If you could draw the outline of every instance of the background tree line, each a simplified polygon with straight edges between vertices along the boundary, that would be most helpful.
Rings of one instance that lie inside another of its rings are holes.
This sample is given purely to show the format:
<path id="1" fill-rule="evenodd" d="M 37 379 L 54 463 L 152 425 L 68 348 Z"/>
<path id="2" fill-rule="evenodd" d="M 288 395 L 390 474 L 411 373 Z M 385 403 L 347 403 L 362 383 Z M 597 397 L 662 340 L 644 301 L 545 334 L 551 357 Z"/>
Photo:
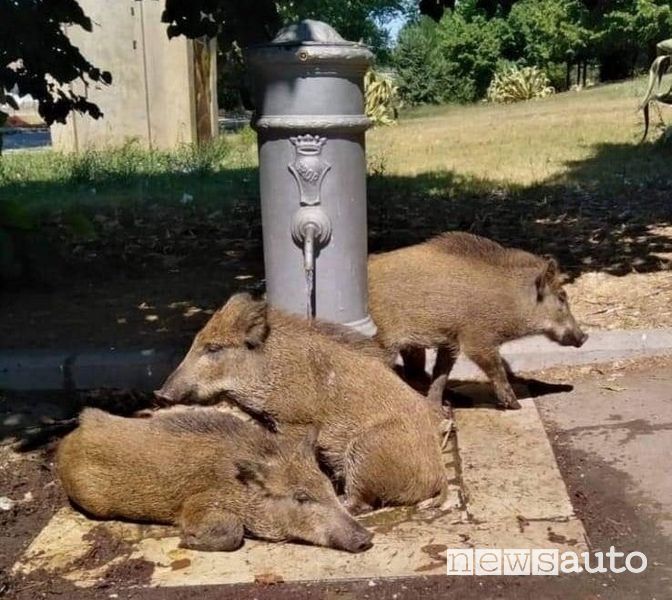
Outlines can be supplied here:
<path id="1" fill-rule="evenodd" d="M 494 74 L 509 66 L 537 66 L 545 71 L 556 90 L 566 89 L 574 83 L 585 84 L 589 68 L 601 82 L 631 77 L 638 69 L 648 65 L 655 55 L 655 43 L 672 36 L 672 11 L 669 0 L 529 0 L 499 1 L 460 0 L 454 7 L 447 7 L 438 22 L 420 15 L 409 22 L 401 32 L 390 61 L 398 74 L 401 93 L 407 103 L 471 102 L 483 97 Z"/>
<path id="2" fill-rule="evenodd" d="M 243 68 L 240 49 L 246 45 L 269 40 L 283 24 L 307 17 L 330 22 L 346 39 L 361 40 L 375 49 L 381 64 L 390 64 L 398 71 L 403 97 L 410 103 L 467 102 L 482 98 L 495 72 L 507 65 L 538 66 L 546 71 L 556 89 L 567 88 L 572 80 L 584 80 L 589 65 L 596 68 L 602 81 L 628 77 L 654 57 L 656 41 L 672 36 L 672 12 L 669 0 L 258 0 L 249 3 L 236 0 L 167 0 L 163 18 L 169 36 L 218 37 L 221 56 L 220 98 L 225 109 L 244 103 Z M 92 32 L 93 25 L 75 0 L 0 0 L 0 127 L 5 116 L 1 104 L 13 101 L 3 92 L 18 88 L 19 94 L 30 94 L 40 102 L 40 112 L 47 122 L 63 121 L 71 109 L 99 118 L 101 112 L 82 95 L 75 94 L 68 84 L 74 81 L 109 83 L 115 74 L 102 71 L 71 45 L 63 31 L 63 25 L 76 25 Z M 409 20 L 392 49 L 385 25 L 395 17 Z"/>

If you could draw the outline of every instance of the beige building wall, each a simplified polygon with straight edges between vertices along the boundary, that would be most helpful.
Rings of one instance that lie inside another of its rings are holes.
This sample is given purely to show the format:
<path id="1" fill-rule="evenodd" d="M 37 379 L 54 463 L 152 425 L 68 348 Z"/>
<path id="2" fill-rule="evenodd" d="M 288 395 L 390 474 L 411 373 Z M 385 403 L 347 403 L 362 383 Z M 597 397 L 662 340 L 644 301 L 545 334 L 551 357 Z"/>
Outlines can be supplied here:
<path id="1" fill-rule="evenodd" d="M 113 80 L 110 86 L 95 84 L 88 87 L 87 97 L 99 106 L 104 116 L 97 120 L 74 113 L 69 116 L 66 125 L 55 124 L 52 128 L 52 141 L 55 149 L 75 152 L 87 149 L 121 145 L 134 139 L 146 147 L 168 149 L 180 144 L 207 140 L 217 134 L 216 69 L 216 40 L 192 41 L 181 36 L 169 40 L 166 34 L 166 25 L 160 22 L 165 0 L 78 0 L 94 24 L 93 33 L 86 32 L 76 27 L 68 28 L 70 39 L 95 66 L 112 73 Z M 210 68 L 209 89 L 195 90 L 195 74 L 194 45 L 206 43 Z M 199 112 L 210 125 L 209 130 L 198 130 Z M 209 103 L 197 102 L 200 93 L 205 94 Z"/>

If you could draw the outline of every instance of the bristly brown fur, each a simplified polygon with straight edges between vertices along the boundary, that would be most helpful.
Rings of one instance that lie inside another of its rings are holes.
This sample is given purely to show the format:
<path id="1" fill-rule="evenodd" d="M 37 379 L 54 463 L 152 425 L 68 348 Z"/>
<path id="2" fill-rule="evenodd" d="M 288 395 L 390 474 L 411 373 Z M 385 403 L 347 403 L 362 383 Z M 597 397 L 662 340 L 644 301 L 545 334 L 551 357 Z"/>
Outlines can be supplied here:
<path id="1" fill-rule="evenodd" d="M 212 398 L 233 401 L 251 415 L 271 421 L 282 436 L 291 436 L 309 426 L 318 426 L 321 455 L 331 471 L 344 483 L 348 505 L 354 512 L 376 505 L 409 505 L 444 496 L 447 483 L 442 463 L 439 433 L 441 416 L 430 403 L 406 385 L 381 359 L 380 351 L 371 341 L 338 325 L 308 322 L 301 317 L 270 308 L 246 295 L 235 295 L 217 312 L 196 337 L 189 352 L 181 364 L 166 382 L 159 394 L 176 402 L 208 403 Z M 258 346 L 240 343 L 223 346 L 222 340 L 246 340 L 260 313 L 266 315 L 268 336 Z M 212 344 L 217 352 L 207 352 Z"/>
<path id="2" fill-rule="evenodd" d="M 498 243 L 486 238 L 465 232 L 445 232 L 425 242 L 427 246 L 437 248 L 443 252 L 463 256 L 467 256 L 484 262 L 494 266 L 525 268 L 540 268 L 544 262 L 543 258 L 522 250 L 503 246 Z"/>
<path id="3" fill-rule="evenodd" d="M 244 532 L 260 538 L 274 541 L 294 539 L 359 552 L 367 547 L 372 536 L 346 513 L 341 505 L 328 478 L 320 471 L 316 458 L 315 435 L 305 436 L 298 440 L 281 439 L 253 423 L 206 409 L 158 413 L 147 419 L 132 419 L 113 416 L 96 409 L 85 409 L 81 414 L 79 427 L 60 443 L 56 459 L 58 475 L 69 498 L 88 513 L 100 518 L 121 518 L 146 522 L 174 524 L 181 528 L 181 546 L 198 550 L 235 550 L 242 544 Z"/>
<path id="4" fill-rule="evenodd" d="M 349 327 L 324 321 L 316 320 L 311 323 L 312 328 L 338 342 L 354 348 L 367 355 L 385 362 L 386 360 L 386 353 L 375 340 L 356 331 Z"/>
<path id="5" fill-rule="evenodd" d="M 542 334 L 563 345 L 581 345 L 586 337 L 574 319 L 569 308 L 556 261 L 513 248 L 507 248 L 491 240 L 463 232 L 448 232 L 417 245 L 369 257 L 369 310 L 378 330 L 376 339 L 387 351 L 390 364 L 401 352 L 407 373 L 411 378 L 425 372 L 424 348 L 439 348 L 433 377 L 449 373 L 460 350 L 470 357 L 492 380 L 501 407 L 519 407 L 497 348 L 503 343 L 529 335 Z"/>

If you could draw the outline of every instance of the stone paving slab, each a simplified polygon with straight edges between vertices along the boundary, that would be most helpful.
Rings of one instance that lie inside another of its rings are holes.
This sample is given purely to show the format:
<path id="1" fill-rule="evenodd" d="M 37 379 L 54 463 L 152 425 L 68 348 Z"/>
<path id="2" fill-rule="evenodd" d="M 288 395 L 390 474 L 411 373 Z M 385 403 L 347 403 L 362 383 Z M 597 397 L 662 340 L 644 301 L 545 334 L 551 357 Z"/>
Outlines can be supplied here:
<path id="1" fill-rule="evenodd" d="M 506 519 L 543 520 L 570 519 L 574 517 L 574 512 L 539 415 L 533 399 L 520 400 L 522 408 L 517 411 L 501 411 L 491 406 L 456 410 L 459 453 L 462 466 L 462 484 L 470 516 L 477 521 L 491 522 Z"/>
<path id="2" fill-rule="evenodd" d="M 384 524 L 372 527 L 375 532 L 375 546 L 366 553 L 355 555 L 328 549 L 292 544 L 271 544 L 248 539 L 241 550 L 231 553 L 207 553 L 178 548 L 179 539 L 172 528 L 115 522 L 102 524 L 88 519 L 70 508 L 60 510 L 29 548 L 15 569 L 26 574 L 39 569 L 62 576 L 82 587 L 89 587 L 99 582 L 110 567 L 130 559 L 146 561 L 153 565 L 150 586 L 185 586 L 248 583 L 267 578 L 297 581 L 347 580 L 386 577 L 408 577 L 446 574 L 446 548 L 554 548 L 578 551 L 586 550 L 583 527 L 578 520 L 521 523 L 515 522 L 480 523 L 460 522 L 460 514 L 454 511 L 425 511 L 395 525 L 395 512 L 373 515 Z M 88 565 L 86 558 L 95 555 L 96 540 L 102 537 L 115 539 L 122 553 L 101 564 Z M 386 522 L 391 514 L 393 523 Z"/>
<path id="3" fill-rule="evenodd" d="M 456 483 L 455 496 L 441 509 L 420 511 L 415 508 L 386 509 L 360 518 L 361 522 L 374 532 L 374 548 L 362 554 L 354 555 L 329 549 L 289 543 L 271 544 L 247 539 L 243 549 L 233 553 L 203 553 L 178 548 L 178 539 L 173 528 L 90 520 L 70 508 L 61 509 L 34 541 L 14 569 L 27 573 L 40 569 L 66 578 L 81 586 L 90 586 L 101 580 L 109 566 L 131 559 L 140 559 L 152 565 L 151 586 L 167 586 L 242 583 L 268 578 L 290 581 L 340 580 L 444 574 L 446 570 L 446 548 L 555 548 L 562 550 L 586 551 L 587 543 L 583 526 L 575 516 L 533 401 L 525 401 L 523 410 L 505 413 L 487 408 L 464 409 L 456 411 L 458 431 L 445 453 L 447 473 Z M 96 555 L 96 545 L 100 539 L 117 540 L 112 545 L 120 551 L 118 555 L 106 556 L 103 562 L 86 559 Z"/>

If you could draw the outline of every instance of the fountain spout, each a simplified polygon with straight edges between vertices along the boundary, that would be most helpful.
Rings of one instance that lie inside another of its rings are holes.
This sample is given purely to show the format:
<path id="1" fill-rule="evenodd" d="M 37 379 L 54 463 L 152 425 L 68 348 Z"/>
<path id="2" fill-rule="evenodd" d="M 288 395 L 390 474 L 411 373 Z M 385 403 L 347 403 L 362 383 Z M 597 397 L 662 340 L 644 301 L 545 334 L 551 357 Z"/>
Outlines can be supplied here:
<path id="1" fill-rule="evenodd" d="M 303 267 L 306 285 L 306 314 L 309 319 L 313 319 L 316 314 L 315 291 L 314 284 L 315 280 L 316 260 L 320 248 L 327 244 L 331 235 L 331 221 L 322 208 L 318 206 L 304 206 L 297 211 L 292 222 L 292 236 L 294 240 L 303 250 Z"/>

